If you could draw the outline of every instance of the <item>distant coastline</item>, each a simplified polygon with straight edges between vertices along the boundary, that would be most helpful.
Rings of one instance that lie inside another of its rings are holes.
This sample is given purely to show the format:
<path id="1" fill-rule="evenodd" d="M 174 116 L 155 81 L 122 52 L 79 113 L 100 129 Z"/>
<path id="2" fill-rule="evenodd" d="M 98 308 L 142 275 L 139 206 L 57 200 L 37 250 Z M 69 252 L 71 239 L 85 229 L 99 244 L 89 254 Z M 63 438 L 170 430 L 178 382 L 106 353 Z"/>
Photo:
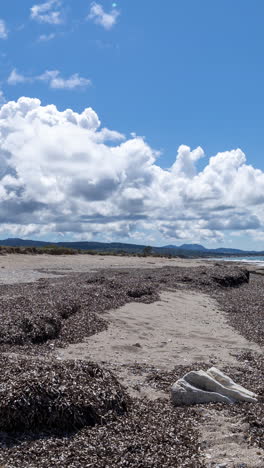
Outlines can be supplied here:
<path id="1" fill-rule="evenodd" d="M 249 257 L 252 261 L 256 257 L 264 257 L 264 251 L 245 251 L 237 249 L 222 247 L 223 248 L 210 249 L 198 244 L 167 245 L 159 247 L 141 244 L 134 244 L 118 242 L 92 242 L 88 241 L 58 242 L 51 242 L 39 240 L 12 238 L 0 240 L 0 253 L 36 253 L 71 254 L 84 253 L 94 255 L 94 254 L 111 255 L 133 255 L 156 256 L 187 258 L 211 258 L 224 259 L 226 258 L 235 260 L 237 257 L 240 261 Z"/>

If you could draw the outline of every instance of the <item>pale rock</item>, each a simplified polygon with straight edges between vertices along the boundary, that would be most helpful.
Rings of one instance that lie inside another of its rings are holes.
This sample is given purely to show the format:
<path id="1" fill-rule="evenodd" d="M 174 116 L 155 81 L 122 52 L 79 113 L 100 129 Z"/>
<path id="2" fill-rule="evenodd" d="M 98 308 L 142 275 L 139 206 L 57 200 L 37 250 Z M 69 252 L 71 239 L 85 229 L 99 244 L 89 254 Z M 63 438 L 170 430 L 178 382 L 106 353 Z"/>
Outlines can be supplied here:
<path id="1" fill-rule="evenodd" d="M 230 404 L 240 401 L 255 402 L 257 401 L 257 395 L 241 386 L 237 384 L 229 377 L 215 367 L 213 367 L 206 371 L 192 371 L 188 373 L 182 378 L 172 385 L 171 396 L 172 402 L 175 406 L 188 405 L 213 402 L 222 402 Z"/>

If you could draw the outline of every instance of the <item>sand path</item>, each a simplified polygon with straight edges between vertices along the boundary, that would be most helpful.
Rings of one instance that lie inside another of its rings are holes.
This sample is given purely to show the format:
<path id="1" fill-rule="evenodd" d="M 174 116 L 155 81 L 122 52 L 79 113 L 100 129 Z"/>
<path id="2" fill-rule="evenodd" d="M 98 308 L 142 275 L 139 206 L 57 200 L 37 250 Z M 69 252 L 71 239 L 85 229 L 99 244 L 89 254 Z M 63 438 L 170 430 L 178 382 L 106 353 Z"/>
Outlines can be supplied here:
<path id="1" fill-rule="evenodd" d="M 202 362 L 222 367 L 226 364 L 236 364 L 235 355 L 243 349 L 261 350 L 258 346 L 249 342 L 226 323 L 223 313 L 219 311 L 217 304 L 214 300 L 205 294 L 180 290 L 162 292 L 159 301 L 151 304 L 137 303 L 129 303 L 118 309 L 107 312 L 104 316 L 110 324 L 107 330 L 86 339 L 83 343 L 71 345 L 65 349 L 58 350 L 58 356 L 64 359 L 73 358 L 83 358 L 111 364 L 128 365 L 138 363 L 165 369 L 173 369 L 174 365 Z"/>

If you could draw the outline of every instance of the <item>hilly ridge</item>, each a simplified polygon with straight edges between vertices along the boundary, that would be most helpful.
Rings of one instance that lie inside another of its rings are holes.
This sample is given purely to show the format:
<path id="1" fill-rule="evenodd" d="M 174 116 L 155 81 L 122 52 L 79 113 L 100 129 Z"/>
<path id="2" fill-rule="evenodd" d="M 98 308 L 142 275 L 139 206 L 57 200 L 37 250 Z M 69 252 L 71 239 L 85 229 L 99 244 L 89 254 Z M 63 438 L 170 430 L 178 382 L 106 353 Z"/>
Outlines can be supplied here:
<path id="1" fill-rule="evenodd" d="M 0 240 L 0 246 L 19 247 L 35 247 L 40 248 L 51 247 L 62 247 L 80 250 L 104 252 L 123 253 L 146 253 L 146 245 L 113 242 L 111 243 L 80 241 L 74 242 L 52 242 L 37 240 L 14 238 L 7 238 L 9 239 Z M 246 251 L 238 249 L 226 248 L 209 249 L 199 244 L 193 243 L 195 244 L 183 244 L 179 246 L 173 245 L 168 245 L 160 247 L 148 247 L 147 249 L 155 253 L 163 255 L 206 256 L 219 255 L 264 255 L 264 251 L 259 252 L 253 251 Z"/>

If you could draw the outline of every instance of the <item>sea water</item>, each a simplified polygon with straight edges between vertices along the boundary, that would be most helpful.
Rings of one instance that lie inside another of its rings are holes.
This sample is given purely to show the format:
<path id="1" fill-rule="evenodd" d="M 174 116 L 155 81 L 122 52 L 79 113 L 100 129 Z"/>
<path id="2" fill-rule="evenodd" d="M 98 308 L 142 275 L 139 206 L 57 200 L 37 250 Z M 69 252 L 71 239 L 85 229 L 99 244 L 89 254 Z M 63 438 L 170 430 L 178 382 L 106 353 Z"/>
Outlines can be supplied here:
<path id="1" fill-rule="evenodd" d="M 231 256 L 233 257 L 220 257 L 214 258 L 214 260 L 218 260 L 225 261 L 244 262 L 253 263 L 257 265 L 257 266 L 261 266 L 264 267 L 264 256 L 241 256 L 237 257 Z"/>

